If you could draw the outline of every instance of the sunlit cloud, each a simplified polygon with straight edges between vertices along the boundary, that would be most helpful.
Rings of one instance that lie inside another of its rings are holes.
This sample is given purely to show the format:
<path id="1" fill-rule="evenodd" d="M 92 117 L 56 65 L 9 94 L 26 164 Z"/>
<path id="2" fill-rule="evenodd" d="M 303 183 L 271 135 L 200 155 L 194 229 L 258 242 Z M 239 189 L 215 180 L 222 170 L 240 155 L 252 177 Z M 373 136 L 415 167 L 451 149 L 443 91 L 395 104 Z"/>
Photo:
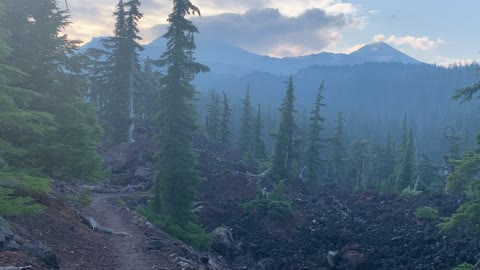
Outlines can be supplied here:
<path id="1" fill-rule="evenodd" d="M 444 43 L 444 41 L 440 39 L 435 40 L 431 40 L 430 38 L 425 36 L 421 37 L 407 36 L 399 37 L 392 35 L 387 38 L 384 34 L 380 34 L 373 37 L 373 42 L 383 42 L 399 46 L 404 45 L 410 46 L 411 48 L 419 50 L 430 50 L 438 47 L 439 45 Z"/>

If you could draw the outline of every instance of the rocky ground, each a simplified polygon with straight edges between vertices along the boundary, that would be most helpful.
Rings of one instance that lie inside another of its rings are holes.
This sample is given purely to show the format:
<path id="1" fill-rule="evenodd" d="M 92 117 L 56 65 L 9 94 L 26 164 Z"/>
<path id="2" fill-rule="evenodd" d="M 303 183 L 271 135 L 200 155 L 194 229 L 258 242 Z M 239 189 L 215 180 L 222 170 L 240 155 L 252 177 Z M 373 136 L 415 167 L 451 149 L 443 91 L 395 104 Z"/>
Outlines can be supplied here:
<path id="1" fill-rule="evenodd" d="M 439 193 L 416 196 L 402 196 L 372 192 L 357 194 L 332 187 L 325 187 L 316 193 L 306 190 L 301 181 L 286 182 L 286 197 L 292 204 L 294 211 L 290 217 L 282 219 L 273 219 L 255 210 L 245 208 L 244 204 L 254 199 L 258 190 L 264 187 L 270 192 L 273 180 L 248 172 L 254 169 L 241 162 L 240 155 L 234 150 L 229 150 L 200 136 L 194 143 L 199 162 L 198 169 L 202 180 L 198 188 L 198 200 L 193 207 L 206 231 L 213 231 L 211 250 L 206 253 L 196 251 L 152 226 L 131 209 L 148 201 L 149 197 L 138 192 L 150 187 L 153 176 L 153 161 L 145 152 L 153 148 L 144 142 L 131 145 L 121 145 L 107 152 L 107 164 L 114 173 L 111 180 L 102 188 L 89 188 L 101 193 L 93 193 L 93 200 L 88 208 L 74 208 L 54 198 L 43 196 L 36 198 L 49 207 L 46 212 L 37 216 L 10 218 L 11 232 L 0 223 L 0 243 L 6 251 L 0 252 L 0 266 L 30 266 L 34 269 L 118 269 L 122 270 L 139 269 L 224 269 L 247 270 L 356 269 L 360 270 L 373 269 L 444 269 L 449 270 L 463 262 L 476 262 L 480 252 L 480 238 L 461 231 L 446 235 L 439 232 L 436 226 L 442 220 L 418 221 L 413 213 L 418 207 L 428 206 L 438 209 L 442 218 L 451 215 L 464 200 Z M 111 229 L 115 234 L 107 234 L 94 231 L 80 219 L 78 209 L 83 214 L 94 218 L 100 224 Z M 55 188 L 61 193 L 71 193 L 71 187 L 59 185 Z"/>

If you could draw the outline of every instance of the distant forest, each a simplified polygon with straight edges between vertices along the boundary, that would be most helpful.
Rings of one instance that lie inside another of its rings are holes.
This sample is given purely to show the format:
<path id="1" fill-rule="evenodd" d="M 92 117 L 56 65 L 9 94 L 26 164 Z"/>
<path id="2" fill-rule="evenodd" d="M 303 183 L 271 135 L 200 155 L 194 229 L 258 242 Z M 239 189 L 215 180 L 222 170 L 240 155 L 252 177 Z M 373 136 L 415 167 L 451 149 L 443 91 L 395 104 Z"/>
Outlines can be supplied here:
<path id="1" fill-rule="evenodd" d="M 327 106 L 323 111 L 326 121 L 326 133 L 331 135 L 337 113 L 342 112 L 346 121 L 345 126 L 346 137 L 349 142 L 355 139 L 366 139 L 375 143 L 385 143 L 389 133 L 397 142 L 400 138 L 403 118 L 407 117 L 408 125 L 413 129 L 415 141 L 417 145 L 417 157 L 425 154 L 437 162 L 442 162 L 448 146 L 446 137 L 453 132 L 462 137 L 462 147 L 467 148 L 473 146 L 473 138 L 479 128 L 480 124 L 475 118 L 480 112 L 480 107 L 475 103 L 460 104 L 452 99 L 453 90 L 473 84 L 479 77 L 477 64 L 465 65 L 454 65 L 447 67 L 425 64 L 375 63 L 368 63 L 351 66 L 313 66 L 293 74 L 296 90 L 297 119 L 300 123 L 307 121 L 315 93 L 322 81 L 325 83 L 324 102 Z M 213 73 L 199 74 L 194 83 L 202 94 L 199 102 L 200 122 L 203 119 L 210 92 L 214 90 L 218 92 L 224 91 L 232 100 L 233 113 L 232 120 L 233 134 L 237 134 L 241 100 L 245 94 L 246 88 L 250 85 L 252 103 L 261 105 L 267 131 L 274 131 L 278 124 L 278 107 L 284 94 L 285 83 L 290 75 L 275 75 L 267 73 L 253 73 L 241 76 Z M 272 146 L 270 137 L 266 135 L 267 145 Z"/>

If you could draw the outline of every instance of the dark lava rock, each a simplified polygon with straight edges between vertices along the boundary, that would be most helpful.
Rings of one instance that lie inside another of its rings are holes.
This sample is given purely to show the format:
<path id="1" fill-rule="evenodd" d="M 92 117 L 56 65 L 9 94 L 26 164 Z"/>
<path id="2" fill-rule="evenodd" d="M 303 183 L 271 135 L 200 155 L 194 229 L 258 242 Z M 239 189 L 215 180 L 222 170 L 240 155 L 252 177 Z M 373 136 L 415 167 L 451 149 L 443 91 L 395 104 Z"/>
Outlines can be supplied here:
<path id="1" fill-rule="evenodd" d="M 212 232 L 211 245 L 212 250 L 216 251 L 220 254 L 228 257 L 234 254 L 236 249 L 236 245 L 234 240 L 230 229 L 225 227 L 221 227 L 217 228 Z"/>
<path id="2" fill-rule="evenodd" d="M 58 269 L 60 265 L 60 261 L 56 254 L 48 247 L 44 244 L 40 242 L 33 242 L 25 245 L 24 249 L 29 254 L 37 257 L 43 261 L 48 265 L 53 268 Z"/>

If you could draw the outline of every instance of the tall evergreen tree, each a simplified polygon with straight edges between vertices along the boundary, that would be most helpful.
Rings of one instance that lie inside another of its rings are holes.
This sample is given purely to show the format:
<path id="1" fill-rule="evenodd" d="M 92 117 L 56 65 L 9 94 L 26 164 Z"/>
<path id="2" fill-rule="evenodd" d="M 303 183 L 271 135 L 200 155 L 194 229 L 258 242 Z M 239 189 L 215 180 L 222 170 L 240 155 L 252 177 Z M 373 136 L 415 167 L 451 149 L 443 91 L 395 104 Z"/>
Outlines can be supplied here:
<path id="1" fill-rule="evenodd" d="M 323 102 L 323 98 L 324 84 L 322 83 L 318 90 L 317 96 L 315 100 L 313 109 L 311 113 L 308 140 L 307 155 L 306 159 L 307 163 L 308 175 L 308 183 L 312 186 L 318 185 L 319 180 L 319 171 L 322 163 L 321 150 L 323 148 L 325 148 L 321 134 L 324 130 L 323 126 L 325 119 L 321 114 L 321 108 L 325 106 Z"/>
<path id="2" fill-rule="evenodd" d="M 266 148 L 265 143 L 262 137 L 263 137 L 263 122 L 261 114 L 261 107 L 259 104 L 257 112 L 257 116 L 253 124 L 253 152 L 254 158 L 259 159 L 261 160 L 266 158 Z"/>
<path id="3" fill-rule="evenodd" d="M 96 150 L 101 131 L 97 124 L 95 111 L 84 98 L 87 94 L 84 90 L 86 85 L 86 81 L 83 75 L 83 65 L 79 58 L 74 53 L 78 42 L 68 40 L 62 31 L 68 24 L 68 15 L 58 7 L 56 0 L 7 0 L 8 10 L 6 24 L 8 30 L 12 33 L 11 39 L 13 51 L 7 62 L 12 66 L 28 74 L 22 80 L 14 82 L 12 86 L 33 91 L 37 94 L 31 100 L 29 107 L 33 110 L 50 114 L 54 116 L 56 130 L 50 134 L 30 139 L 30 143 L 35 146 L 27 154 L 29 161 L 44 174 L 57 179 L 70 180 L 85 180 L 103 177 L 102 161 Z"/>
<path id="4" fill-rule="evenodd" d="M 402 191 L 409 186 L 412 187 L 414 173 L 415 171 L 415 153 L 413 137 L 413 131 L 411 128 L 408 138 L 407 143 L 400 166 L 399 171 L 397 172 L 396 185 L 396 189 L 398 193 Z"/>
<path id="5" fill-rule="evenodd" d="M 246 95 L 243 101 L 243 106 L 242 110 L 241 123 L 239 134 L 238 146 L 240 150 L 244 155 L 251 151 L 253 147 L 252 142 L 253 144 L 253 134 L 252 130 L 253 124 L 253 118 L 252 107 L 250 97 L 250 86 L 247 87 Z"/>
<path id="6" fill-rule="evenodd" d="M 135 120 L 134 102 L 134 98 L 135 76 L 137 70 L 140 70 L 139 65 L 137 50 L 143 50 L 143 47 L 137 42 L 143 39 L 139 36 L 138 21 L 144 16 L 139 10 L 141 4 L 139 0 L 131 0 L 125 3 L 125 5 L 128 9 L 126 16 L 126 39 L 128 43 L 128 52 L 131 56 L 130 57 L 130 64 L 128 80 L 128 100 L 129 122 L 128 136 L 127 141 L 132 143 L 134 140 L 133 136 Z"/>
<path id="7" fill-rule="evenodd" d="M 208 115 L 206 121 L 206 129 L 207 133 L 210 137 L 214 139 L 218 139 L 220 136 L 220 131 L 221 113 L 220 98 L 219 94 L 212 90 L 211 95 L 210 102 L 207 106 L 208 111 Z"/>
<path id="8" fill-rule="evenodd" d="M 104 125 L 106 132 L 107 142 L 111 144 L 118 144 L 122 142 L 133 142 L 134 104 L 135 71 L 139 69 L 137 50 L 143 50 L 143 47 L 139 45 L 138 41 L 142 39 L 138 35 L 138 21 L 144 16 L 139 12 L 140 2 L 137 0 L 132 0 L 125 3 L 120 0 L 114 13 L 116 19 L 114 36 L 102 40 L 103 46 L 108 50 L 103 52 L 107 55 L 107 59 L 103 66 L 107 69 L 105 76 L 106 76 L 107 87 L 104 112 Z"/>
<path id="9" fill-rule="evenodd" d="M 452 160 L 456 159 L 460 159 L 461 153 L 461 144 L 462 136 L 461 136 L 451 127 L 445 132 L 444 136 L 447 141 L 448 145 L 448 148 L 447 159 L 452 159 Z"/>
<path id="10" fill-rule="evenodd" d="M 20 80 L 22 76 L 21 72 L 6 64 L 6 61 L 11 52 L 9 33 L 4 27 L 6 15 L 6 6 L 4 2 L 0 2 L 0 170 L 10 164 L 10 167 L 27 167 L 33 165 L 25 161 L 25 156 L 27 152 L 32 150 L 32 139 L 41 137 L 52 133 L 55 129 L 53 118 L 51 114 L 33 111 L 30 109 L 31 101 L 39 95 L 32 91 L 10 86 Z"/>
<path id="11" fill-rule="evenodd" d="M 167 70 L 167 74 L 162 79 L 158 117 L 158 132 L 157 143 L 159 151 L 157 155 L 157 172 L 153 208 L 156 212 L 169 218 L 183 228 L 195 220 L 191 208 L 195 194 L 195 187 L 199 180 L 195 170 L 195 159 L 192 149 L 192 141 L 195 128 L 195 112 L 193 104 L 195 91 L 191 81 L 196 73 L 209 71 L 208 67 L 196 62 L 192 55 L 196 47 L 192 36 L 199 31 L 196 26 L 184 16 L 193 13 L 200 13 L 199 9 L 188 0 L 173 0 L 173 11 L 168 17 L 169 26 L 167 32 L 163 37 L 167 39 L 167 50 L 163 53 L 160 62 Z"/>
<path id="12" fill-rule="evenodd" d="M 360 141 L 361 140 L 356 140 L 352 143 L 350 157 L 351 174 L 352 178 L 355 182 L 355 191 L 362 191 L 369 186 L 369 177 L 371 161 L 370 158 L 370 147 L 369 149 L 370 142 L 366 140 Z"/>
<path id="13" fill-rule="evenodd" d="M 227 145 L 230 143 L 230 134 L 231 136 L 230 125 L 231 109 L 229 103 L 229 101 L 224 91 L 223 94 L 223 99 L 222 112 L 220 122 L 220 137 L 222 144 Z"/>
<path id="14" fill-rule="evenodd" d="M 331 162 L 332 164 L 332 173 L 334 181 L 338 184 L 342 185 L 346 185 L 345 178 L 345 172 L 346 166 L 345 162 L 347 154 L 345 147 L 344 128 L 345 124 L 345 120 L 342 113 L 340 111 L 337 115 L 335 131 L 335 134 L 332 140 L 333 145 L 332 158 Z"/>
<path id="15" fill-rule="evenodd" d="M 287 91 L 280 108 L 281 116 L 279 128 L 277 133 L 275 136 L 275 141 L 274 154 L 272 160 L 272 171 L 273 175 L 282 179 L 291 176 L 291 171 L 294 153 L 293 154 L 294 134 L 296 126 L 295 121 L 295 110 L 294 105 L 295 99 L 294 90 L 293 77 L 290 77 L 287 83 Z"/>

